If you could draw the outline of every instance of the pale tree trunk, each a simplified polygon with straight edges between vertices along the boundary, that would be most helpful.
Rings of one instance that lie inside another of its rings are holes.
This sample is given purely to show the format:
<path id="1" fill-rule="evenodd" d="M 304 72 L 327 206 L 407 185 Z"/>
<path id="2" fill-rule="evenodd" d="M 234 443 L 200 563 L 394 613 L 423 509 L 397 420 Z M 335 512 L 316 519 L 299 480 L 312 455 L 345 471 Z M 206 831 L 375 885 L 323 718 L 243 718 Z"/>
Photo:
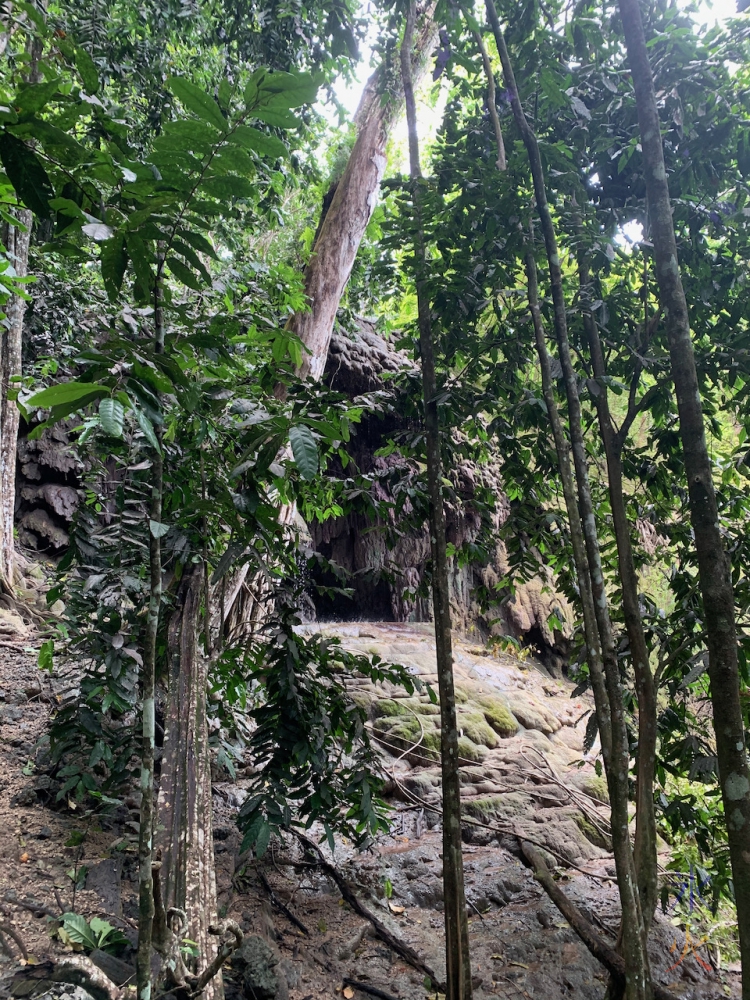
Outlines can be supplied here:
<path id="1" fill-rule="evenodd" d="M 213 844 L 212 792 L 206 702 L 208 660 L 198 646 L 202 586 L 200 575 L 197 571 L 186 584 L 184 600 L 174 614 L 169 631 L 170 671 L 161 775 L 159 784 L 157 849 L 161 856 L 160 880 L 164 907 L 167 913 L 172 907 L 185 913 L 187 928 L 185 936 L 197 944 L 201 968 L 211 963 L 217 950 L 217 936 L 209 934 L 209 926 L 216 921 L 217 902 Z M 218 999 L 224 995 L 220 972 L 204 989 L 204 997 Z"/>
<path id="2" fill-rule="evenodd" d="M 287 327 L 299 337 L 307 350 L 298 371 L 300 377 L 322 378 L 337 312 L 363 237 L 376 205 L 386 164 L 386 146 L 392 127 L 403 110 L 403 89 L 397 68 L 386 62 L 369 78 L 355 117 L 357 137 L 345 169 L 339 181 L 329 208 L 321 224 L 305 274 L 305 291 L 310 311 L 294 314 Z M 422 19 L 412 54 L 412 73 L 416 81 L 421 75 L 437 40 L 437 27 L 433 20 L 435 3 L 430 3 Z"/>
<path id="3" fill-rule="evenodd" d="M 13 294 L 6 309 L 8 325 L 2 332 L 2 345 L 0 351 L 0 589 L 13 596 L 16 575 L 14 533 L 16 465 L 19 411 L 15 401 L 8 400 L 11 377 L 22 375 L 22 338 L 26 302 L 19 296 Z M 7 226 L 4 242 L 9 259 L 19 278 L 27 275 L 32 212 L 24 209 L 17 212 L 19 226 Z"/>
<path id="4" fill-rule="evenodd" d="M 443 867 L 446 973 L 446 1000 L 470 1000 L 472 993 L 471 972 L 463 870 L 458 735 L 453 670 L 450 600 L 445 517 L 442 490 L 443 477 L 433 338 L 430 315 L 430 304 L 425 285 L 427 265 L 420 187 L 422 182 L 413 84 L 411 74 L 411 52 L 416 15 L 413 1 L 409 7 L 401 52 L 401 64 L 408 125 L 411 187 L 415 220 L 415 242 L 414 249 L 421 367 L 422 371 L 432 565 L 432 586 L 441 724 L 441 756 L 443 811 Z"/>
<path id="5" fill-rule="evenodd" d="M 638 0 L 620 0 L 620 7 L 637 108 L 647 194 L 650 229 L 657 282 L 666 325 L 689 494 L 691 521 L 695 542 L 709 658 L 709 673 L 720 782 L 724 805 L 736 903 L 743 973 L 743 1000 L 750 1000 L 750 782 L 740 695 L 735 607 L 730 562 L 724 549 L 713 479 L 713 468 L 708 451 L 687 304 L 680 273 L 654 83 Z"/>

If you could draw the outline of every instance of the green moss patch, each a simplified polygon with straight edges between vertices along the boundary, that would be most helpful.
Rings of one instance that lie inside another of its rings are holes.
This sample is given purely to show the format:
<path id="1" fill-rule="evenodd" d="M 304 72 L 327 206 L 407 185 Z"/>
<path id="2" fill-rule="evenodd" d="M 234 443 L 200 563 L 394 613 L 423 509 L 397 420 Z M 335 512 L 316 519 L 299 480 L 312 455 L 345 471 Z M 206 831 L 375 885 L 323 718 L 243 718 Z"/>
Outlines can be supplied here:
<path id="1" fill-rule="evenodd" d="M 474 743 L 492 749 L 496 748 L 499 744 L 498 736 L 488 723 L 482 713 L 478 711 L 458 711 L 457 722 L 459 730 Z"/>
<path id="2" fill-rule="evenodd" d="M 498 736 L 505 738 L 512 736 L 518 731 L 518 724 L 510 709 L 500 699 L 489 696 L 485 696 L 480 699 L 481 707 L 485 720 Z"/>

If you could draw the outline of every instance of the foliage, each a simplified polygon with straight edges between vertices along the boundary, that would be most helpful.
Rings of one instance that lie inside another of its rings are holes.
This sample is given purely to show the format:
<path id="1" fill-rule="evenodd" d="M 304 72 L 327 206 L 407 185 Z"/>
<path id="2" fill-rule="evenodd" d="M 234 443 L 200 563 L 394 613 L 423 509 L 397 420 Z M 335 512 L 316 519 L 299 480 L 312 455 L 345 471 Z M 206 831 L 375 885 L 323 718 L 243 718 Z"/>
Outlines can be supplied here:
<path id="1" fill-rule="evenodd" d="M 79 914 L 72 912 L 65 912 L 60 919 L 60 926 L 56 929 L 56 934 L 64 944 L 68 944 L 76 951 L 83 950 L 87 951 L 100 950 L 115 953 L 129 943 L 123 934 L 106 921 L 98 917 L 93 917 L 89 922 Z"/>

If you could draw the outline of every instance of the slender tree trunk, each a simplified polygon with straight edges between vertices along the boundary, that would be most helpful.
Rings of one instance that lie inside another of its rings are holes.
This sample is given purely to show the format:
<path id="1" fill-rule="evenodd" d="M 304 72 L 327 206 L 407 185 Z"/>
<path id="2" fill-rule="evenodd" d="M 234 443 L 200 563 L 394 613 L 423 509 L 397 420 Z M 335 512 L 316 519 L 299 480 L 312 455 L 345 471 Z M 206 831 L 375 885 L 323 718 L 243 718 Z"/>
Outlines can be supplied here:
<path id="1" fill-rule="evenodd" d="M 297 374 L 317 380 L 323 375 L 337 311 L 368 224 L 376 206 L 386 162 L 386 146 L 392 128 L 403 108 L 403 89 L 397 68 L 386 62 L 369 78 L 355 117 L 357 137 L 347 164 L 321 226 L 305 274 L 305 291 L 310 311 L 294 314 L 288 328 L 299 337 L 309 352 L 304 357 Z M 424 15 L 411 58 L 411 69 L 415 79 L 422 74 L 437 39 L 437 26 L 432 19 L 436 4 L 431 1 Z"/>
<path id="2" fill-rule="evenodd" d="M 710 457 L 707 446 L 686 298 L 681 280 L 654 84 L 638 0 L 620 0 L 620 9 L 634 88 L 641 136 L 651 238 L 661 305 L 665 316 L 688 486 L 691 518 L 697 556 L 709 658 L 709 672 L 720 781 L 725 812 L 737 910 L 743 973 L 743 1000 L 750 1000 L 750 780 L 740 699 L 735 608 L 730 563 L 723 546 Z"/>
<path id="3" fill-rule="evenodd" d="M 472 990 L 467 918 L 464 887 L 460 811 L 460 791 L 458 737 L 453 671 L 451 622 L 445 518 L 442 490 L 442 468 L 434 352 L 429 303 L 425 285 L 427 267 L 420 187 L 422 183 L 412 71 L 411 51 L 416 17 L 416 4 L 410 2 L 401 50 L 401 68 L 406 107 L 409 144 L 411 187 L 415 219 L 415 245 L 414 250 L 423 389 L 432 564 L 433 568 L 432 585 L 441 722 L 441 752 L 443 811 L 443 865 L 446 965 L 446 1000 L 471 1000 Z"/>
<path id="4" fill-rule="evenodd" d="M 170 673 L 165 725 L 165 735 L 159 791 L 157 847 L 161 856 L 160 881 L 165 911 L 175 907 L 186 915 L 188 938 L 197 944 L 201 968 L 209 965 L 217 951 L 218 939 L 209 933 L 209 925 L 216 922 L 217 903 L 212 830 L 212 794 L 206 711 L 206 694 L 208 659 L 199 649 L 198 636 L 203 585 L 199 570 L 187 582 L 184 599 L 174 614 L 169 628 Z M 220 974 L 204 988 L 206 1000 L 218 1000 L 224 994 Z"/>
<path id="5" fill-rule="evenodd" d="M 507 47 L 493 0 L 485 0 L 488 18 L 494 34 L 515 119 L 528 154 L 547 256 L 554 310 L 554 324 L 567 395 L 570 431 L 579 503 L 612 722 L 612 768 L 607 774 L 612 814 L 612 835 L 623 919 L 623 953 L 626 969 L 626 995 L 629 1000 L 649 1000 L 652 996 L 649 963 L 629 833 L 628 799 L 629 769 L 629 750 L 619 672 L 608 606 L 593 505 L 589 482 L 577 379 L 570 353 L 560 255 L 546 193 L 544 173 L 537 140 L 523 112 Z"/>
<path id="6" fill-rule="evenodd" d="M 570 531 L 572 548 L 580 595 L 589 667 L 604 761 L 607 771 L 612 765 L 611 759 L 612 745 L 611 716 L 604 677 L 597 623 L 584 539 L 570 457 L 570 446 L 565 433 L 555 397 L 549 356 L 539 302 L 537 270 L 533 253 L 529 247 L 526 252 L 526 266 L 528 297 L 541 373 L 543 392 L 554 440 Z"/>
<path id="7" fill-rule="evenodd" d="M 8 399 L 8 392 L 11 387 L 10 378 L 22 374 L 22 339 L 26 301 L 17 295 L 13 295 L 6 310 L 8 326 L 3 329 L 0 350 L 0 589 L 13 596 L 16 576 L 14 530 L 17 442 L 19 422 L 19 413 L 16 402 Z M 19 226 L 7 226 L 4 241 L 7 254 L 18 276 L 23 278 L 27 273 L 32 214 L 29 210 L 23 209 L 17 212 Z"/>
<path id="8" fill-rule="evenodd" d="M 155 711 L 155 689 L 157 646 L 162 590 L 161 540 L 149 526 L 150 578 L 150 591 L 141 683 L 142 695 L 141 802 L 139 832 L 139 929 L 137 960 L 137 1000 L 150 1000 L 152 988 L 151 973 L 151 954 L 154 912 L 153 873 L 153 837 L 155 813 L 154 787 Z M 160 524 L 162 515 L 163 471 L 163 459 L 161 447 L 161 425 L 157 423 L 155 430 L 160 446 L 152 451 L 152 493 L 147 520 Z M 163 298 L 163 274 L 164 258 L 160 253 L 154 296 L 155 351 L 163 354 L 165 336 Z"/>
<path id="9" fill-rule="evenodd" d="M 634 858 L 641 908 L 645 927 L 650 927 L 657 903 L 658 886 L 654 781 L 657 735 L 657 713 L 656 692 L 649 653 L 639 607 L 638 584 L 623 485 L 622 450 L 624 443 L 614 429 L 608 402 L 608 390 L 603 380 L 606 376 L 606 366 L 597 324 L 590 307 L 590 276 L 586 260 L 580 256 L 578 261 L 583 324 L 589 344 L 594 376 L 599 380 L 595 403 L 607 463 L 609 496 L 618 556 L 618 570 L 621 586 L 623 612 L 633 665 L 638 705 L 638 740 Z"/>

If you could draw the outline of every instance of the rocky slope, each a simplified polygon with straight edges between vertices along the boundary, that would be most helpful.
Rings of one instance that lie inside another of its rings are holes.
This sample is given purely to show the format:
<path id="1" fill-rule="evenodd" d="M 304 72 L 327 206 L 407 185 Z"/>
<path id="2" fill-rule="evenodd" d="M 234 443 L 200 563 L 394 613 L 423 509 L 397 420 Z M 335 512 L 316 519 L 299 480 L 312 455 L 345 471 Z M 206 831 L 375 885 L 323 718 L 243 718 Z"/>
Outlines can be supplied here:
<path id="1" fill-rule="evenodd" d="M 543 893 L 518 855 L 517 833 L 543 846 L 551 864 L 559 864 L 560 882 L 604 935 L 617 933 L 618 912 L 602 782 L 581 749 L 589 700 L 570 697 L 571 684 L 553 679 L 534 661 L 491 655 L 467 642 L 456 642 L 456 672 L 463 734 L 466 886 L 476 997 L 601 1000 L 607 977 Z M 44 738 L 47 719 L 56 702 L 55 687 L 36 670 L 33 636 L 7 636 L 0 648 L 2 742 L 0 746 L 0 920 L 24 944 L 31 964 L 24 966 L 14 937 L 3 930 L 3 995 L 32 996 L 49 991 L 50 977 L 76 978 L 59 966 L 71 956 L 60 940 L 49 935 L 62 908 L 108 920 L 134 941 L 136 878 L 134 830 L 137 803 L 130 799 L 104 817 L 54 802 L 56 786 L 48 774 Z M 430 994 L 423 977 L 343 901 L 339 886 L 294 843 L 273 844 L 261 863 L 241 855 L 234 819 L 247 782 L 240 777 L 214 783 L 214 841 L 221 913 L 238 919 L 247 938 L 225 973 L 227 996 L 264 1000 L 365 997 L 356 984 L 377 988 L 400 1000 L 422 1000 Z M 435 708 L 424 693 L 408 699 L 402 691 L 356 683 L 352 695 L 367 708 L 373 733 L 383 748 L 393 814 L 391 833 L 363 854 L 340 842 L 331 861 L 395 939 L 409 944 L 440 977 L 443 972 L 439 792 L 435 751 L 437 734 Z M 652 937 L 654 970 L 681 997 L 698 999 L 736 994 L 737 975 L 713 971 L 706 949 L 692 945 L 667 917 L 658 917 Z M 428 625 L 359 623 L 325 627 L 350 647 L 403 663 L 426 682 L 434 678 L 434 645 Z M 132 950 L 124 949 L 120 960 L 132 962 Z"/>

